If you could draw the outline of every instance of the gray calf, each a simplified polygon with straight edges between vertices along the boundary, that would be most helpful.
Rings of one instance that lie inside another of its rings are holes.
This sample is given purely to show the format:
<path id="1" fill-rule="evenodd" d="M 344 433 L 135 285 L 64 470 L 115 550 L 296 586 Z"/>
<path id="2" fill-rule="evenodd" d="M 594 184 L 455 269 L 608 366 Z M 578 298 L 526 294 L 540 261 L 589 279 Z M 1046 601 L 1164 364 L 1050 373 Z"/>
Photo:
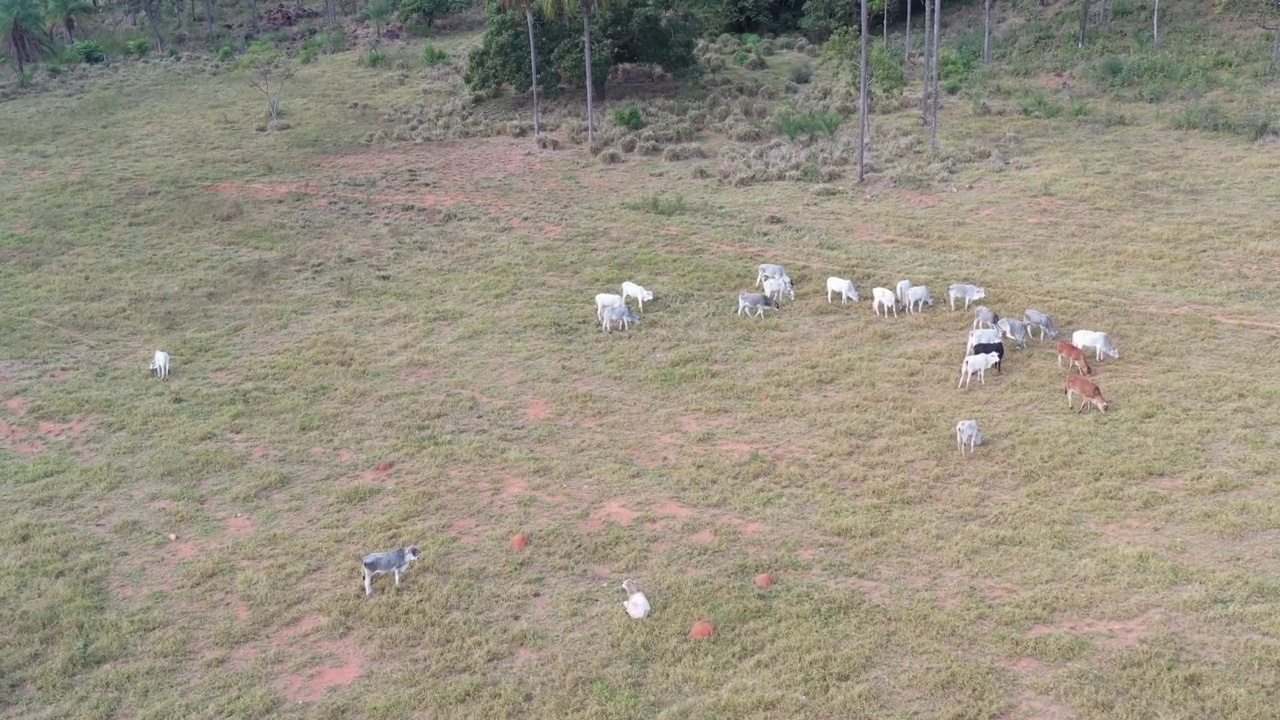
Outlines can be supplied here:
<path id="1" fill-rule="evenodd" d="M 372 594 L 372 579 L 380 574 L 390 573 L 394 574 L 396 586 L 400 585 L 401 576 L 412 561 L 421 558 L 421 551 L 415 546 L 408 546 L 389 551 L 367 554 L 362 561 L 366 597 Z"/>
<path id="2" fill-rule="evenodd" d="M 1032 329 L 1039 328 L 1040 332 L 1039 339 L 1044 341 L 1046 334 L 1051 339 L 1057 339 L 1058 335 L 1051 316 L 1035 309 L 1027 309 L 1024 313 L 1024 322 Z"/>
<path id="3" fill-rule="evenodd" d="M 737 314 L 741 316 L 745 309 L 749 317 L 754 309 L 757 317 L 762 317 L 764 309 L 778 309 L 777 303 L 766 295 L 755 293 L 744 293 L 739 294 Z"/>
<path id="4" fill-rule="evenodd" d="M 607 332 L 611 332 L 613 325 L 616 323 L 623 329 L 629 330 L 631 324 L 640 322 L 641 317 L 627 306 L 623 305 L 621 306 L 610 306 L 603 308 L 602 315 L 602 329 Z"/>

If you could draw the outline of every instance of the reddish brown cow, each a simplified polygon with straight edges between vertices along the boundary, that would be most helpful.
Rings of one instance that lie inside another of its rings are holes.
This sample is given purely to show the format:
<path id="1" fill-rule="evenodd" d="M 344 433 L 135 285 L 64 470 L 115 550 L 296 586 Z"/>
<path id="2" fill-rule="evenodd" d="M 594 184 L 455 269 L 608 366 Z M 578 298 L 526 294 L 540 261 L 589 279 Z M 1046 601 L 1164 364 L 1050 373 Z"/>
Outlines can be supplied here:
<path id="1" fill-rule="evenodd" d="M 1087 405 L 1091 403 L 1103 413 L 1107 411 L 1109 403 L 1103 396 L 1099 388 L 1092 382 L 1080 376 L 1069 374 L 1066 381 L 1065 391 L 1069 408 L 1073 406 L 1072 393 L 1082 395 L 1082 402 L 1078 412 L 1082 412 Z"/>
<path id="2" fill-rule="evenodd" d="M 1082 350 L 1069 342 L 1063 341 L 1059 341 L 1057 346 L 1058 358 L 1058 363 L 1061 367 L 1061 361 L 1065 356 L 1069 361 L 1068 368 L 1069 374 L 1073 365 L 1082 375 L 1092 374 L 1092 370 L 1088 363 Z"/>

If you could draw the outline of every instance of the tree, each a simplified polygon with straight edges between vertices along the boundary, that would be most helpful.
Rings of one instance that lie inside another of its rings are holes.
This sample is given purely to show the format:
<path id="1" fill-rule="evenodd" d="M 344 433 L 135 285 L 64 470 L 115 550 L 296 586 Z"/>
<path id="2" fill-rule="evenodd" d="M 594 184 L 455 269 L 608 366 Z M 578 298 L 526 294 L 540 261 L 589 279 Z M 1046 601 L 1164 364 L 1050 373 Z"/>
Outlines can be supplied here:
<path id="1" fill-rule="evenodd" d="M 208 38 L 211 42 L 215 36 L 215 28 L 214 5 L 213 0 L 204 0 L 204 8 Z"/>
<path id="2" fill-rule="evenodd" d="M 278 52 L 271 50 L 263 50 L 258 54 L 245 60 L 249 73 L 248 81 L 250 86 L 263 93 L 267 101 L 267 110 L 273 122 L 279 119 L 283 93 L 285 88 L 299 70 L 299 66 L 283 60 Z"/>
<path id="3" fill-rule="evenodd" d="M 861 0 L 860 66 L 860 80 L 859 109 L 860 121 L 858 163 L 859 183 L 865 182 L 865 162 L 867 135 L 869 122 L 868 113 L 869 106 L 868 99 L 869 73 L 868 50 L 868 6 L 869 0 Z"/>
<path id="4" fill-rule="evenodd" d="M 1087 25 L 1089 15 L 1090 5 L 1089 0 L 1081 0 L 1081 13 L 1078 37 L 1078 46 L 1082 48 L 1085 42 Z"/>
<path id="5" fill-rule="evenodd" d="M 42 19 L 40 10 L 33 0 L 0 0 L 0 46 L 16 64 L 20 80 L 25 81 L 25 64 L 37 60 L 44 45 L 41 35 Z"/>
<path id="6" fill-rule="evenodd" d="M 932 20 L 932 0 L 924 0 L 925 13 L 924 26 L 925 36 L 923 52 L 924 56 L 922 84 L 921 104 L 922 121 L 927 123 L 929 115 L 929 96 L 932 86 L 932 44 L 933 39 Z"/>
<path id="7" fill-rule="evenodd" d="M 1153 14 L 1153 52 L 1158 53 L 1159 49 L 1159 26 L 1158 22 L 1159 16 L 1159 0 L 1155 0 Z"/>
<path id="8" fill-rule="evenodd" d="M 990 48 L 991 12 L 991 6 L 992 0 L 984 0 L 984 14 L 983 21 L 984 25 L 983 32 L 983 53 L 982 58 L 984 64 L 990 64 Z"/>
<path id="9" fill-rule="evenodd" d="M 933 50 L 931 80 L 932 80 L 930 121 L 930 142 L 931 152 L 937 152 L 937 135 L 938 113 L 940 38 L 940 26 L 941 0 L 934 0 L 933 17 Z"/>
<path id="10" fill-rule="evenodd" d="M 366 19 L 374 24 L 375 28 L 375 45 L 381 38 L 381 28 L 390 18 L 392 14 L 392 8 L 390 4 L 384 0 L 373 0 L 366 8 L 363 14 Z"/>
<path id="11" fill-rule="evenodd" d="M 1224 0 L 1215 8 L 1221 12 L 1225 12 L 1252 23 L 1258 27 L 1272 32 L 1272 45 L 1268 73 L 1274 73 L 1280 60 L 1280 0 Z"/>
<path id="12" fill-rule="evenodd" d="M 904 60 L 903 62 L 904 68 L 910 59 L 911 49 L 911 10 L 912 0 L 907 0 L 906 5 L 906 19 L 904 41 Z"/>
<path id="13" fill-rule="evenodd" d="M 400 4 L 399 14 L 402 22 L 406 22 L 417 19 L 425 23 L 428 27 L 432 27 L 435 20 L 445 16 L 465 9 L 469 4 L 461 0 L 404 0 Z M 511 7 L 505 1 L 502 7 Z"/>
<path id="14" fill-rule="evenodd" d="M 533 15 L 533 0 L 499 0 L 501 5 L 505 9 L 510 10 L 518 8 L 523 11 L 526 20 L 529 49 L 531 84 L 533 99 L 533 120 L 535 137 L 540 134 L 540 119 L 536 40 Z"/>
<path id="15" fill-rule="evenodd" d="M 93 13 L 93 8 L 82 0 L 46 0 L 46 16 L 49 21 L 62 26 L 66 33 L 69 43 L 75 43 L 76 17 Z"/>
<path id="16" fill-rule="evenodd" d="M 588 123 L 588 142 L 594 140 L 594 87 L 592 55 L 592 40 L 590 28 L 591 16 L 610 6 L 612 0 L 540 0 L 544 14 L 554 16 L 562 14 L 569 18 L 576 14 L 582 17 L 582 40 L 585 65 L 585 76 Z"/>

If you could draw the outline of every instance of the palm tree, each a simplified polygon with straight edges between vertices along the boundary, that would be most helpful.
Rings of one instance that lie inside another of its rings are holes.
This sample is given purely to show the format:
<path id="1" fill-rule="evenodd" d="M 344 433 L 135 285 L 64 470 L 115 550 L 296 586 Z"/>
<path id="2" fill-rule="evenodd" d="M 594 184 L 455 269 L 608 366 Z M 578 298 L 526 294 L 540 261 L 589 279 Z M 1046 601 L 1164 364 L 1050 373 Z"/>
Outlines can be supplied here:
<path id="1" fill-rule="evenodd" d="M 533 15 L 533 0 L 499 0 L 502 7 L 509 10 L 518 8 L 523 10 L 527 23 L 532 82 L 533 102 L 533 120 L 535 136 L 540 135 L 540 118 L 538 88 L 538 78 L 536 58 L 536 45 Z"/>
<path id="2" fill-rule="evenodd" d="M 42 44 L 41 37 L 42 17 L 39 9 L 34 0 L 0 0 L 0 49 L 7 51 L 16 64 L 20 78 L 25 76 L 25 63 L 38 59 Z"/>
<path id="3" fill-rule="evenodd" d="M 67 34 L 68 40 L 71 44 L 75 42 L 74 36 L 77 16 L 85 15 L 93 13 L 93 8 L 82 0 L 46 0 L 45 11 L 49 21 L 63 26 Z"/>
<path id="4" fill-rule="evenodd" d="M 586 93 L 588 117 L 588 141 L 594 140 L 593 70 L 591 48 L 590 20 L 592 16 L 607 8 L 612 4 L 611 0 L 539 0 L 544 13 L 549 17 L 561 14 L 568 16 L 580 14 L 583 25 L 583 39 L 586 81 Z"/>

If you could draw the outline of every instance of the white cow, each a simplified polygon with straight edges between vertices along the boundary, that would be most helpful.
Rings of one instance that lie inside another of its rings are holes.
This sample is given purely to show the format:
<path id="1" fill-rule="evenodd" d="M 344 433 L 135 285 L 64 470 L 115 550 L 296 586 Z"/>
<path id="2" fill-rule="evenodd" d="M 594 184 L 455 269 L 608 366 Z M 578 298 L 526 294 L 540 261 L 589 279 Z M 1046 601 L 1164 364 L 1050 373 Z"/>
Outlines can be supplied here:
<path id="1" fill-rule="evenodd" d="M 859 301 L 859 296 L 852 280 L 835 277 L 830 277 L 826 280 L 828 303 L 832 302 L 831 296 L 833 292 L 840 294 L 843 304 L 848 300 Z"/>
<path id="2" fill-rule="evenodd" d="M 873 310 L 879 317 L 879 307 L 885 307 L 885 316 L 887 319 L 889 310 L 892 309 L 895 318 L 897 317 L 896 306 L 896 298 L 892 290 L 881 287 L 873 288 Z"/>
<path id="3" fill-rule="evenodd" d="M 1105 332 L 1085 330 L 1076 330 L 1072 336 L 1072 344 L 1081 349 L 1092 347 L 1096 350 L 1096 360 L 1101 361 L 1104 354 L 1110 357 L 1118 359 L 1119 353 Z"/>

